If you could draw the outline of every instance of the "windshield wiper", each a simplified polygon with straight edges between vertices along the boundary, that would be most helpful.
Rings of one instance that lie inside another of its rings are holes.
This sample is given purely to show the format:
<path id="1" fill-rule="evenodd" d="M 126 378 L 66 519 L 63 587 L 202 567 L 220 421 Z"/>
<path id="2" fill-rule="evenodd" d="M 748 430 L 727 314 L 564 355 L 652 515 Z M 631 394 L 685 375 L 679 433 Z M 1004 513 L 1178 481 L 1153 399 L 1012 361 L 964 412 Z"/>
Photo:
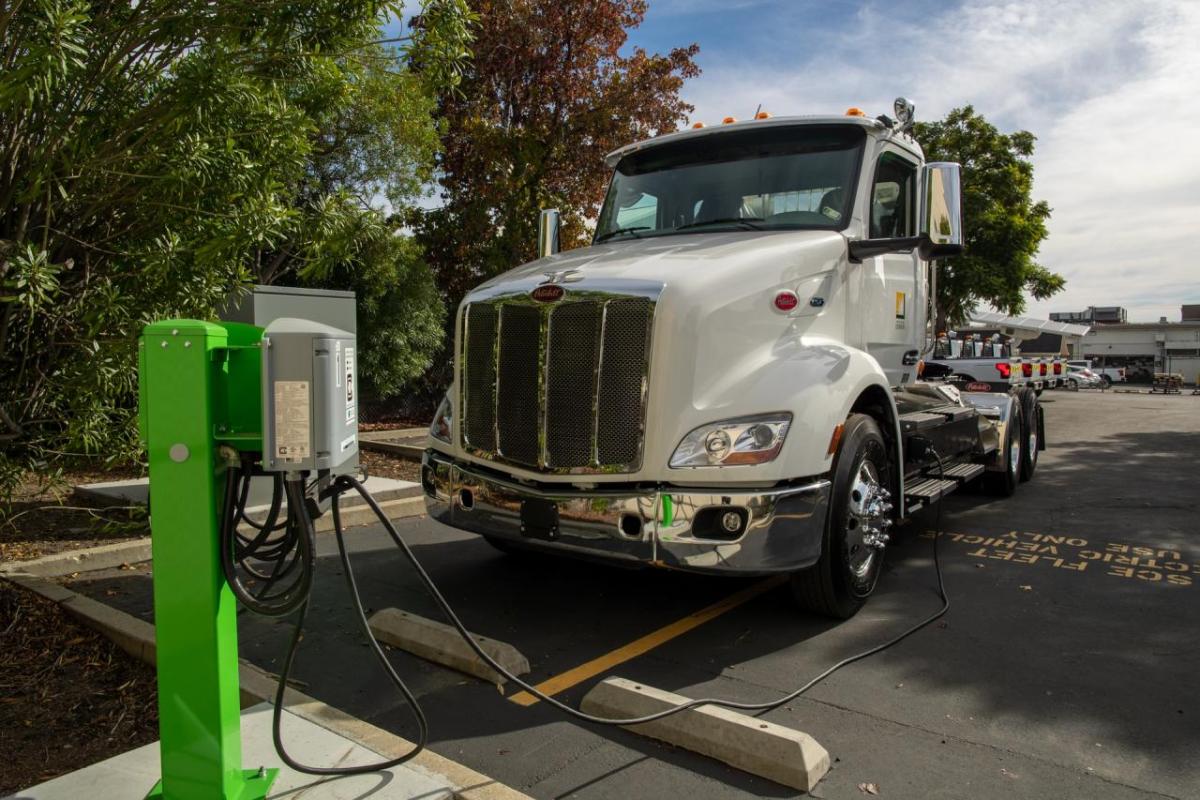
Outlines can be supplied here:
<path id="1" fill-rule="evenodd" d="M 650 229 L 650 226 L 633 226 L 620 228 L 608 231 L 596 237 L 597 242 L 605 241 L 610 238 L 622 234 L 633 234 L 637 238 L 635 234 L 638 231 Z"/>
<path id="2" fill-rule="evenodd" d="M 758 230 L 762 230 L 763 227 L 753 223 L 766 221 L 762 218 L 758 217 L 729 217 L 727 218 L 720 218 L 695 222 L 677 226 L 674 230 L 680 230 L 697 227 L 721 224 L 740 224 L 747 229 Z"/>

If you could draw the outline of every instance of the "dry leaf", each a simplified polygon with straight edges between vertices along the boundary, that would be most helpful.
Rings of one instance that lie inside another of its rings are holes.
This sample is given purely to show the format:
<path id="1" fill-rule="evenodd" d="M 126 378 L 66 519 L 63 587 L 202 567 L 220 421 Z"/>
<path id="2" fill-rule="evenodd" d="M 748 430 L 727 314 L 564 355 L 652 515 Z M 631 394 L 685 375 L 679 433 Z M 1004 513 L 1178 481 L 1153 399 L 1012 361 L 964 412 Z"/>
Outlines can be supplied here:
<path id="1" fill-rule="evenodd" d="M 1019 588 L 1024 591 L 1032 591 L 1032 586 L 1030 585 L 1020 585 Z"/>
<path id="2" fill-rule="evenodd" d="M 866 794 L 873 795 L 879 795 L 879 788 L 877 784 L 869 782 L 858 783 L 858 789 Z"/>

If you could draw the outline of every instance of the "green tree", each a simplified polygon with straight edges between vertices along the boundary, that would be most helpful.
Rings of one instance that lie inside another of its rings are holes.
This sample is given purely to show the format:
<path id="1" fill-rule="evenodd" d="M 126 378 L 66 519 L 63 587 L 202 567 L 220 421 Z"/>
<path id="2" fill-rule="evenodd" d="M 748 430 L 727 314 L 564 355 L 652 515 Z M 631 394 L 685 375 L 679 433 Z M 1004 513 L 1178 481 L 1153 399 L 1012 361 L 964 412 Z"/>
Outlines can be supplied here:
<path id="1" fill-rule="evenodd" d="M 677 48 L 665 55 L 647 53 L 640 47 L 623 56 L 628 30 L 641 24 L 646 10 L 645 0 L 468 0 L 480 20 L 471 58 L 456 91 L 441 94 L 438 113 L 444 125 L 438 166 L 444 206 L 422 215 L 416 227 L 448 304 L 455 305 L 472 285 L 533 258 L 538 209 L 553 206 L 563 211 L 563 247 L 581 244 L 602 200 L 608 174 L 602 156 L 622 144 L 674 130 L 692 109 L 678 96 L 684 80 L 700 73 L 694 61 L 698 46 Z"/>
<path id="2" fill-rule="evenodd" d="M 371 302 L 399 307 L 424 298 L 424 313 L 439 313 L 409 244 L 395 240 L 396 225 L 371 200 L 381 190 L 401 202 L 417 193 L 435 138 L 417 122 L 392 119 L 380 139 L 367 144 L 362 126 L 380 123 L 384 102 L 395 102 L 405 114 L 430 106 L 419 98 L 457 80 L 470 21 L 463 0 L 425 0 L 430 23 L 390 51 L 377 44 L 380 27 L 400 6 L 383 0 L 256 0 L 96 3 L 83 0 L 29 0 L 0 7 L 0 321 L 0 441 L 0 484 L 15 464 L 75 454 L 130 458 L 137 450 L 132 434 L 136 335 L 146 322 L 167 316 L 209 317 L 233 290 L 263 277 L 353 283 L 368 274 L 416 282 L 412 296 L 395 286 L 376 294 Z M 420 81 L 402 73 L 413 58 L 423 64 Z M 399 150 L 406 155 L 385 168 Z"/>
<path id="3" fill-rule="evenodd" d="M 939 325 L 963 323 L 979 303 L 988 303 L 1004 313 L 1019 314 L 1025 308 L 1025 292 L 1041 300 L 1063 289 L 1066 280 L 1035 261 L 1040 244 L 1046 237 L 1051 208 L 1043 201 L 1032 200 L 1034 136 L 1024 130 L 1005 135 L 969 106 L 955 109 L 939 122 L 917 123 L 913 133 L 923 147 L 928 161 L 954 161 L 962 165 L 965 254 L 939 262 L 938 293 Z"/>

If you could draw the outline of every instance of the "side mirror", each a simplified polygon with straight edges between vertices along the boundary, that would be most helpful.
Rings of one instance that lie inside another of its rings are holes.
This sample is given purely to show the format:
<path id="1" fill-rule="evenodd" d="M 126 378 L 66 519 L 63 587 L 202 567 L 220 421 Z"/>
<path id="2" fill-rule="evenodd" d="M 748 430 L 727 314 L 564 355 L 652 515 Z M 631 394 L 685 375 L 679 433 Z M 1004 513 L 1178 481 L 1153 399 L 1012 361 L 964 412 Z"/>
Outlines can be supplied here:
<path id="1" fill-rule="evenodd" d="M 542 258 L 560 252 L 560 212 L 556 209 L 543 209 L 539 214 L 537 241 L 537 257 Z"/>
<path id="2" fill-rule="evenodd" d="M 923 191 L 920 218 L 920 255 L 927 260 L 961 254 L 963 249 L 961 198 L 961 169 L 959 164 L 948 162 L 934 162 L 924 165 L 922 179 Z"/>
<path id="3" fill-rule="evenodd" d="M 859 262 L 867 258 L 889 253 L 917 250 L 922 259 L 929 260 L 957 255 L 963 251 L 961 201 L 960 164 L 948 162 L 934 162 L 924 166 L 922 173 L 922 185 L 924 189 L 921 199 L 919 219 L 920 227 L 918 236 L 856 240 L 849 242 L 850 261 Z"/>

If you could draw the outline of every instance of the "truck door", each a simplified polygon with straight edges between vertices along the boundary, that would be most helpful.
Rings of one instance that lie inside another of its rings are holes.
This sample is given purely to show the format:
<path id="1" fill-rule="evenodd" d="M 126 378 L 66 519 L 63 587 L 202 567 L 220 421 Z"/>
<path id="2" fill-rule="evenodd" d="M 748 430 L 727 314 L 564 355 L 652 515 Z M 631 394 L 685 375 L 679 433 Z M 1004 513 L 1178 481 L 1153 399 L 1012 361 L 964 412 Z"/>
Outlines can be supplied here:
<path id="1" fill-rule="evenodd" d="M 860 297 L 864 299 L 863 340 L 867 349 L 878 361 L 893 386 L 903 383 L 915 377 L 916 364 L 905 364 L 922 344 L 924 332 L 924 287 L 917 284 L 921 264 L 914 252 L 891 253 L 863 260 L 861 273 L 863 283 Z M 915 237 L 917 226 L 916 186 L 917 168 L 915 160 L 897 148 L 887 146 L 877 158 L 868 200 L 871 206 L 867 211 L 870 238 Z"/>

